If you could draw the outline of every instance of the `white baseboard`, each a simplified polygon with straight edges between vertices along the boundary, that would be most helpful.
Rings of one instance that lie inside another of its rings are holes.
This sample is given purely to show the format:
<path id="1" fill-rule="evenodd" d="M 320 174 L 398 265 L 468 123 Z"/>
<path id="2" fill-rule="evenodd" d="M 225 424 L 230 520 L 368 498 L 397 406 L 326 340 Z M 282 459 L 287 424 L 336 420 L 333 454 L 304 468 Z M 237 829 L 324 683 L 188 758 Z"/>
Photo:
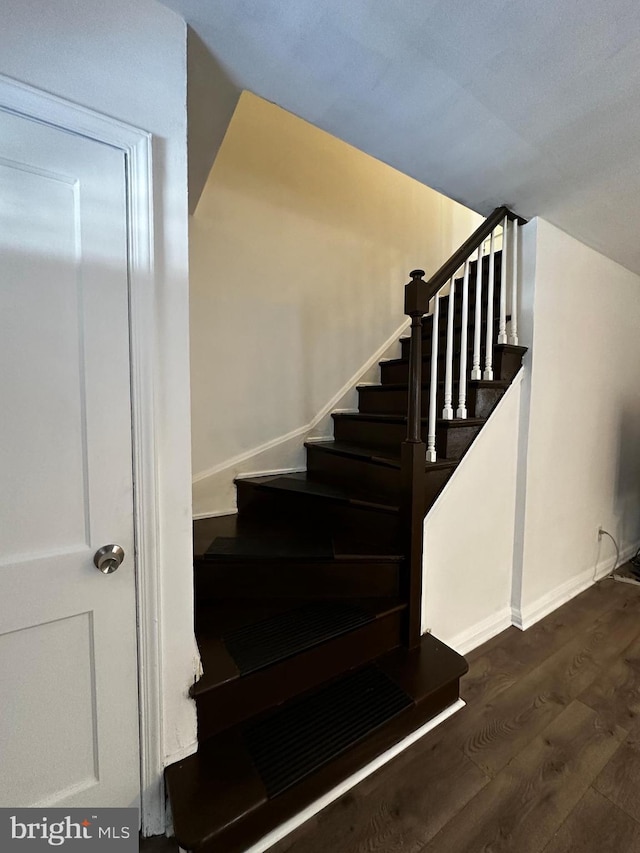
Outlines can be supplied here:
<path id="1" fill-rule="evenodd" d="M 193 516 L 193 521 L 198 520 L 223 516 L 230 515 L 236 515 L 238 511 L 236 506 L 230 508 L 215 511 L 196 513 Z"/>
<path id="2" fill-rule="evenodd" d="M 526 630 L 533 625 L 610 573 L 616 562 L 616 555 L 605 559 L 598 563 L 595 569 L 591 568 L 585 570 L 524 607 L 512 606 L 512 624 L 522 630 Z M 620 565 L 627 561 L 638 549 L 640 542 L 626 547 L 620 553 Z"/>
<path id="3" fill-rule="evenodd" d="M 360 380 L 373 367 L 379 362 L 383 355 L 398 339 L 410 325 L 410 319 L 406 318 L 402 323 L 361 367 L 355 372 L 333 396 L 314 416 L 309 422 L 292 430 L 284 435 L 279 436 L 228 459 L 206 470 L 195 473 L 192 478 L 192 485 L 227 470 L 234 468 L 256 456 L 294 439 L 304 439 L 326 417 L 331 413 L 346 394 L 359 385 L 364 384 Z"/>
<path id="4" fill-rule="evenodd" d="M 451 638 L 446 640 L 447 644 L 460 654 L 464 655 L 481 645 L 512 625 L 512 619 L 511 608 L 507 606 L 500 611 L 473 625 Z"/>
<path id="5" fill-rule="evenodd" d="M 260 477 L 284 475 L 295 473 L 302 473 L 306 471 L 306 468 L 298 466 L 298 467 L 283 468 L 270 470 L 265 470 L 253 472 L 243 472 L 236 475 L 235 479 L 237 480 L 248 479 L 256 477 Z"/>
<path id="6" fill-rule="evenodd" d="M 259 841 L 246 850 L 245 853 L 262 853 L 279 841 L 321 810 L 334 801 L 403 751 L 465 706 L 464 701 L 459 700 L 438 715 L 413 732 L 391 748 L 317 800 L 299 813 L 265 836 Z"/>

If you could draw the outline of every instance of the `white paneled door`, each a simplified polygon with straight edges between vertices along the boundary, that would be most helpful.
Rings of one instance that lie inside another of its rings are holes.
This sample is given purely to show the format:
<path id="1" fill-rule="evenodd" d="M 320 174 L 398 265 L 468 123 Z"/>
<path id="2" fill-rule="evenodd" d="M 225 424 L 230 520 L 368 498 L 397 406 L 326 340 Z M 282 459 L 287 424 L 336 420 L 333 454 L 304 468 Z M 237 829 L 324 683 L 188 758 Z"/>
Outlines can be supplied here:
<path id="1" fill-rule="evenodd" d="M 125 154 L 113 147 L 0 110 L 0 694 L 0 806 L 134 806 L 139 800 L 139 759 L 129 340 Z M 126 554 L 118 570 L 105 575 L 94 566 L 94 555 L 102 545 L 119 544 Z"/>

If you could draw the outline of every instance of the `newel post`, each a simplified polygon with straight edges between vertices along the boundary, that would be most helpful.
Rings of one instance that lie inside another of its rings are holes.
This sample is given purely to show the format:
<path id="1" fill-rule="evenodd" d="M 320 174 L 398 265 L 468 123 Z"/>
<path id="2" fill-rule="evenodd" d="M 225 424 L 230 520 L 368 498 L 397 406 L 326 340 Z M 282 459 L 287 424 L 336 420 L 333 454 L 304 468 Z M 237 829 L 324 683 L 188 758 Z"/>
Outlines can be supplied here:
<path id="1" fill-rule="evenodd" d="M 415 270 L 410 273 L 412 279 L 405 287 L 405 313 L 411 317 L 411 334 L 409 363 L 407 436 L 401 447 L 401 526 L 402 546 L 405 557 L 403 575 L 403 596 L 407 603 L 404 631 L 404 643 L 409 649 L 418 646 L 421 635 L 422 584 L 422 566 L 426 446 L 422 439 L 422 331 L 423 317 L 428 311 L 427 285 L 423 278 L 425 271 Z M 437 334 L 438 330 L 434 328 L 432 334 Z"/>

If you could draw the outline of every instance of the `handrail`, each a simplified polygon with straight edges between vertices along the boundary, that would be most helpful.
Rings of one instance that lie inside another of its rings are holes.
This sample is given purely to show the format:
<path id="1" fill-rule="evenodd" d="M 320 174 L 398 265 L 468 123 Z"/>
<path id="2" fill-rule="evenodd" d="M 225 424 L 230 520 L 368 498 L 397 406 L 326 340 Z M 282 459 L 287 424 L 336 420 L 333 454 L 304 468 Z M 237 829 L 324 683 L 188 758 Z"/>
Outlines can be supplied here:
<path id="1" fill-rule="evenodd" d="M 504 205 L 495 209 L 451 257 L 441 267 L 426 283 L 427 293 L 425 301 L 429 302 L 471 255 L 473 251 L 477 249 L 491 233 L 506 217 L 510 220 L 518 220 L 519 224 L 525 224 L 526 221 L 512 212 Z"/>

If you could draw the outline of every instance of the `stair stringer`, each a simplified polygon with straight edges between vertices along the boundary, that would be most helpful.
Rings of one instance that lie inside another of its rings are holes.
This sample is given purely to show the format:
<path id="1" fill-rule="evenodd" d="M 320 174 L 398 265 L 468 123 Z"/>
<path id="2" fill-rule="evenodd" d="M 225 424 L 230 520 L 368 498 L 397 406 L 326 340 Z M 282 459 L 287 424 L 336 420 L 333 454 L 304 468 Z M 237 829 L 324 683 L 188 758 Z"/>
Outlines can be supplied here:
<path id="1" fill-rule="evenodd" d="M 422 630 L 430 632 L 463 655 L 511 625 L 511 591 L 513 563 L 521 385 L 525 368 L 521 368 L 426 516 L 424 524 Z"/>

